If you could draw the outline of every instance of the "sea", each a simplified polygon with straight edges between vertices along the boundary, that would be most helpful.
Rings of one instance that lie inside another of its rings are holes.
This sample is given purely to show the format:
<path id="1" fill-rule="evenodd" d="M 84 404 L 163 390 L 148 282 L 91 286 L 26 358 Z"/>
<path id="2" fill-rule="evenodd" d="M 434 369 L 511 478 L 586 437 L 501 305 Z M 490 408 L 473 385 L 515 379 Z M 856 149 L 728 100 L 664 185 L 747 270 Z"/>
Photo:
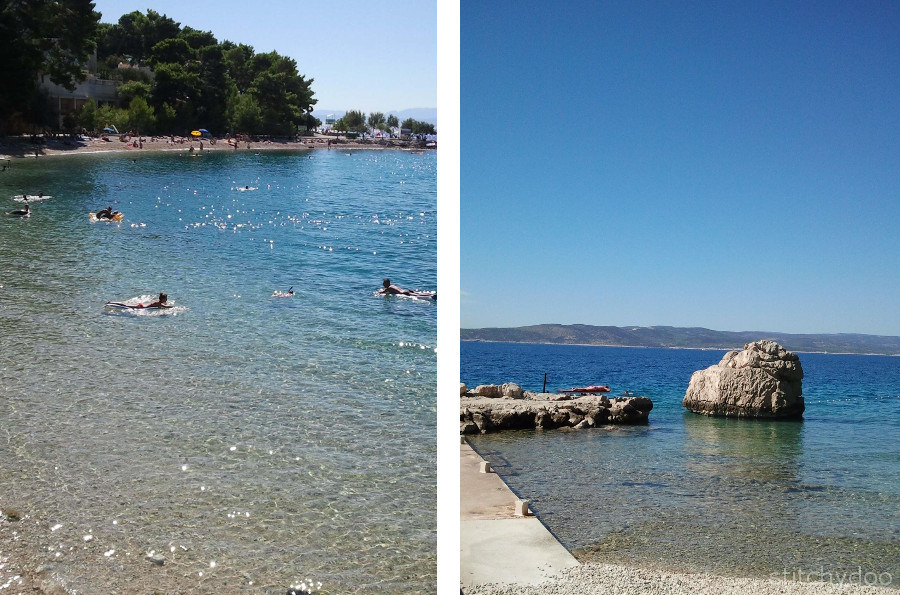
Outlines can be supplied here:
<path id="1" fill-rule="evenodd" d="M 612 396 L 628 394 L 649 396 L 654 404 L 647 424 L 582 430 L 514 431 L 472 436 L 468 440 L 566 548 L 581 560 L 733 576 L 900 587 L 900 357 L 811 353 L 798 353 L 804 373 L 803 388 L 806 409 L 802 421 L 767 421 L 712 418 L 687 412 L 680 406 L 692 373 L 718 363 L 726 351 L 676 349 L 461 342 L 461 381 L 470 386 L 515 382 L 534 392 L 548 391 L 592 384 L 609 384 Z"/>
<path id="2" fill-rule="evenodd" d="M 16 540 L 0 546 L 0 556 L 14 554 L 73 593 L 192 592 L 284 594 L 291 586 L 324 593 L 432 593 L 436 591 L 436 301 L 375 295 L 384 278 L 412 290 L 437 290 L 436 152 L 314 150 L 307 152 L 239 152 L 71 155 L 14 160 L 0 176 L 0 506 L 4 530 Z M 165 291 L 174 307 L 166 310 L 118 310 L 105 307 L 107 301 L 147 302 Z M 88 214 L 109 206 L 125 215 L 121 223 L 91 222 Z M 33 195 L 29 219 L 5 215 L 23 207 L 20 195 Z M 293 297 L 272 297 L 293 288 Z"/>

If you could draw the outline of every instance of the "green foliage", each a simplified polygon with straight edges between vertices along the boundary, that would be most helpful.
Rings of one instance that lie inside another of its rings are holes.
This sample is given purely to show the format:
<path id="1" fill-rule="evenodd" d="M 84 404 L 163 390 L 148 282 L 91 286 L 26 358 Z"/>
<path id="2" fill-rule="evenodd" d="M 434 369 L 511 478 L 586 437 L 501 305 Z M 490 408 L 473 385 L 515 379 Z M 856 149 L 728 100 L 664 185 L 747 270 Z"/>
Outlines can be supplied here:
<path id="1" fill-rule="evenodd" d="M 177 37 L 180 31 L 180 25 L 173 20 L 148 8 L 147 15 L 136 11 L 121 16 L 117 25 L 103 31 L 105 38 L 100 45 L 103 50 L 128 57 L 132 64 L 137 64 L 145 62 L 149 56 L 152 48 L 161 41 Z"/>
<path id="2" fill-rule="evenodd" d="M 142 81 L 129 81 L 118 86 L 117 91 L 119 99 L 123 106 L 129 106 L 134 98 L 143 98 L 145 101 L 151 97 L 152 88 L 150 84 Z"/>
<path id="3" fill-rule="evenodd" d="M 126 110 L 106 104 L 99 107 L 96 112 L 94 130 L 97 131 L 109 126 L 115 126 L 118 131 L 127 130 L 128 118 L 128 114 Z"/>
<path id="4" fill-rule="evenodd" d="M 173 124 L 175 130 L 181 135 L 197 127 L 197 121 L 195 115 L 196 105 L 192 98 L 195 94 L 199 86 L 199 76 L 183 65 L 173 63 L 159 64 L 155 70 L 155 83 L 152 96 L 152 104 L 158 107 L 167 104 L 175 109 L 176 115 Z"/>
<path id="5" fill-rule="evenodd" d="M 177 114 L 175 108 L 165 102 L 157 108 L 156 112 L 157 130 L 159 130 L 170 134 L 176 128 Z"/>
<path id="6" fill-rule="evenodd" d="M 219 44 L 214 36 L 211 32 L 200 31 L 187 26 L 185 26 L 179 34 L 179 38 L 185 41 L 192 49 L 197 50 L 210 46 L 215 46 Z"/>
<path id="7" fill-rule="evenodd" d="M 345 126 L 344 130 L 355 132 L 366 132 L 366 120 L 365 115 L 363 112 L 356 110 L 349 110 L 339 121 Z"/>
<path id="8" fill-rule="evenodd" d="M 262 111 L 256 99 L 250 94 L 239 95 L 233 108 L 233 114 L 231 124 L 235 131 L 248 134 L 257 134 L 261 132 L 263 128 L 263 118 Z"/>
<path id="9" fill-rule="evenodd" d="M 156 119 L 153 110 L 142 97 L 136 97 L 131 102 L 127 112 L 127 117 L 126 124 L 128 129 L 137 132 L 145 132 L 154 128 L 156 123 Z"/>
<path id="10" fill-rule="evenodd" d="M 176 38 L 172 38 L 162 40 L 152 47 L 147 63 L 154 68 L 156 65 L 168 63 L 185 64 L 195 59 L 195 52 L 191 47 L 184 39 Z"/>
<path id="11" fill-rule="evenodd" d="M 382 112 L 371 112 L 368 117 L 368 124 L 369 128 L 375 129 L 379 129 L 383 130 L 387 128 L 385 116 Z"/>
<path id="12" fill-rule="evenodd" d="M 97 104 L 92 98 L 88 103 L 84 105 L 78 113 L 77 118 L 77 124 L 79 128 L 83 128 L 89 132 L 93 132 L 97 130 L 96 124 L 97 114 Z"/>
<path id="13" fill-rule="evenodd" d="M 3 2 L 0 12 L 0 97 L 0 113 L 7 114 L 18 112 L 30 115 L 32 119 L 43 109 L 39 103 L 41 99 L 35 93 L 38 75 L 47 76 L 50 80 L 71 90 L 83 78 L 82 66 L 93 49 L 100 14 L 94 12 L 91 0 L 70 0 L 63 2 L 52 0 L 30 0 L 15 2 Z"/>
<path id="14" fill-rule="evenodd" d="M 413 118 L 408 118 L 403 121 L 401 128 L 410 130 L 414 134 L 436 134 L 436 129 L 434 125 L 427 122 L 414 120 Z"/>
<path id="15" fill-rule="evenodd" d="M 239 93 L 246 93 L 249 89 L 254 77 L 251 67 L 251 60 L 254 53 L 252 47 L 242 44 L 237 46 L 226 41 L 223 45 L 223 54 L 224 62 L 228 76 L 235 84 Z"/>
<path id="16" fill-rule="evenodd" d="M 124 82 L 117 88 L 122 109 L 86 107 L 76 120 L 85 128 L 95 130 L 113 124 L 122 129 L 133 127 L 183 134 L 203 126 L 218 135 L 233 125 L 248 133 L 289 136 L 320 122 L 310 114 L 315 103 L 312 81 L 299 73 L 296 60 L 273 52 L 256 54 L 252 47 L 227 41 L 219 43 L 211 32 L 185 27 L 166 16 L 148 9 L 145 14 L 137 11 L 122 15 L 115 24 L 98 24 L 100 15 L 92 11 L 91 0 L 8 0 L 0 6 L 0 82 L 0 113 L 21 112 L 31 123 L 52 122 L 56 115 L 48 113 L 44 103 L 34 94 L 38 72 L 73 88 L 91 49 L 96 45 L 99 77 Z M 364 118 L 354 124 L 355 129 L 363 130 Z M 121 63 L 130 64 L 131 68 L 118 68 Z"/>
<path id="17" fill-rule="evenodd" d="M 394 114 L 390 114 L 392 115 L 387 116 L 386 125 L 387 123 L 388 128 L 399 128 L 400 126 L 398 117 Z"/>

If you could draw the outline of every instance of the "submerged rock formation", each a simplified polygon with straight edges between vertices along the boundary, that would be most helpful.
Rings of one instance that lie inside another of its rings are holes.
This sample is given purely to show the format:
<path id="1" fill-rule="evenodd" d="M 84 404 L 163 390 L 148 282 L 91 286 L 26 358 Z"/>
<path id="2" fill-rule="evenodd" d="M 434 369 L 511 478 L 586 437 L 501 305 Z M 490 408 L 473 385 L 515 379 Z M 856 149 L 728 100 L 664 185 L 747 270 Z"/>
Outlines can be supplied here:
<path id="1" fill-rule="evenodd" d="M 648 397 L 629 397 L 583 396 L 579 397 L 549 393 L 522 392 L 522 388 L 512 382 L 500 386 L 494 385 L 483 385 L 460 396 L 460 434 L 471 434 L 513 429 L 591 428 L 609 424 L 638 424 L 647 422 L 649 413 L 653 406 Z"/>
<path id="2" fill-rule="evenodd" d="M 713 416 L 767 418 L 799 418 L 805 409 L 802 393 L 803 372 L 798 356 L 773 341 L 764 340 L 746 344 L 743 350 L 728 352 L 717 365 L 693 373 L 682 406 L 693 412 Z"/>

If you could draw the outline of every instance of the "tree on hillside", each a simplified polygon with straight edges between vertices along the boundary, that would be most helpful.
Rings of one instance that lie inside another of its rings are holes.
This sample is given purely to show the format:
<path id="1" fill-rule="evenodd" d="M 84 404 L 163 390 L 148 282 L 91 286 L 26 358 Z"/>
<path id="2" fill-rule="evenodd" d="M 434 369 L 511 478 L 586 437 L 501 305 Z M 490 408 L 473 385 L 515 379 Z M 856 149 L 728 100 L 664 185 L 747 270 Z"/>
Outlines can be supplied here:
<path id="1" fill-rule="evenodd" d="M 179 34 L 179 38 L 187 42 L 192 49 L 197 50 L 210 46 L 216 46 L 218 43 L 212 32 L 196 30 L 186 25 Z"/>
<path id="2" fill-rule="evenodd" d="M 197 110 L 198 118 L 202 125 L 214 132 L 223 131 L 228 128 L 227 108 L 230 91 L 235 85 L 228 77 L 222 49 L 220 45 L 203 46 L 199 51 L 199 100 Z"/>
<path id="3" fill-rule="evenodd" d="M 127 57 L 133 65 L 145 62 L 149 56 L 152 48 L 161 41 L 177 37 L 180 30 L 180 24 L 168 17 L 148 9 L 146 16 L 137 10 L 121 16 L 117 25 L 106 31 L 106 39 L 103 44 L 104 49 Z"/>
<path id="4" fill-rule="evenodd" d="M 173 124 L 176 130 L 182 131 L 194 129 L 197 124 L 195 115 L 196 107 L 193 97 L 199 86 L 199 76 L 180 64 L 167 63 L 157 65 L 155 72 L 155 79 L 152 99 L 153 105 L 156 109 L 161 121 L 166 121 L 166 117 L 160 111 L 164 103 L 174 108 L 176 116 Z"/>
<path id="5" fill-rule="evenodd" d="M 152 88 L 150 84 L 142 81 L 129 81 L 118 86 L 117 93 L 120 103 L 124 106 L 128 106 L 136 98 L 141 98 L 145 100 L 149 100 L 152 92 Z"/>
<path id="6" fill-rule="evenodd" d="M 195 59 L 196 53 L 184 39 L 176 38 L 170 38 L 158 42 L 150 51 L 147 62 L 150 66 L 155 68 L 158 64 L 172 63 L 184 65 Z"/>
<path id="7" fill-rule="evenodd" d="M 256 134 L 261 131 L 263 122 L 262 115 L 259 105 L 255 98 L 250 94 L 244 94 L 237 97 L 233 105 L 232 111 L 231 124 L 235 131 L 250 134 Z"/>
<path id="8" fill-rule="evenodd" d="M 252 47 L 243 44 L 237 45 L 227 41 L 222 44 L 223 48 L 223 56 L 224 62 L 228 75 L 237 87 L 238 93 L 247 93 L 253 80 L 253 73 L 250 62 L 254 53 Z"/>
<path id="9" fill-rule="evenodd" d="M 256 98 L 262 113 L 263 129 L 266 134 L 279 135 L 294 135 L 297 127 L 303 123 L 307 110 L 315 101 L 310 86 L 313 79 L 307 80 L 297 72 L 296 60 L 281 56 L 274 52 L 264 54 L 257 54 L 251 61 L 256 74 L 248 91 Z"/>
<path id="10" fill-rule="evenodd" d="M 45 75 L 53 82 L 71 90 L 83 78 L 82 66 L 92 51 L 100 14 L 94 11 L 91 0 L 71 0 L 64 2 L 49 0 L 30 0 L 26 2 L 4 2 L 0 14 L 0 97 L 0 113 L 8 115 L 17 112 L 36 113 L 36 102 L 40 99 L 35 95 L 37 75 Z"/>
<path id="11" fill-rule="evenodd" d="M 387 116 L 386 125 L 387 123 L 388 128 L 399 128 L 400 126 L 398 117 L 394 114 L 390 114 L 392 115 Z"/>

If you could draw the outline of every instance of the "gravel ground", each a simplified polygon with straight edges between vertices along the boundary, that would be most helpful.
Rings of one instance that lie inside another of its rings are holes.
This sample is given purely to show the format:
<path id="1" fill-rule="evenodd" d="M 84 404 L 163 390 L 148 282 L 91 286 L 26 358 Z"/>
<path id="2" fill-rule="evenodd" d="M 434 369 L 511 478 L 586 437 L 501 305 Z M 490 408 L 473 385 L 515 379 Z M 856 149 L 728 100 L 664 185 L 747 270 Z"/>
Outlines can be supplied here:
<path id="1" fill-rule="evenodd" d="M 673 573 L 605 564 L 586 564 L 562 572 L 553 580 L 533 586 L 501 585 L 480 585 L 464 588 L 465 595 L 651 595 L 701 594 L 716 595 L 728 594 L 741 595 L 816 595 L 841 594 L 896 595 L 900 592 L 893 583 L 893 577 L 868 575 L 868 583 L 891 582 L 891 587 L 877 586 L 866 586 L 866 578 L 855 575 L 844 577 L 844 584 L 839 584 L 841 577 L 833 576 L 831 582 L 823 582 L 816 579 L 812 582 L 793 580 L 790 575 L 785 579 L 757 579 L 726 577 L 704 574 Z"/>

